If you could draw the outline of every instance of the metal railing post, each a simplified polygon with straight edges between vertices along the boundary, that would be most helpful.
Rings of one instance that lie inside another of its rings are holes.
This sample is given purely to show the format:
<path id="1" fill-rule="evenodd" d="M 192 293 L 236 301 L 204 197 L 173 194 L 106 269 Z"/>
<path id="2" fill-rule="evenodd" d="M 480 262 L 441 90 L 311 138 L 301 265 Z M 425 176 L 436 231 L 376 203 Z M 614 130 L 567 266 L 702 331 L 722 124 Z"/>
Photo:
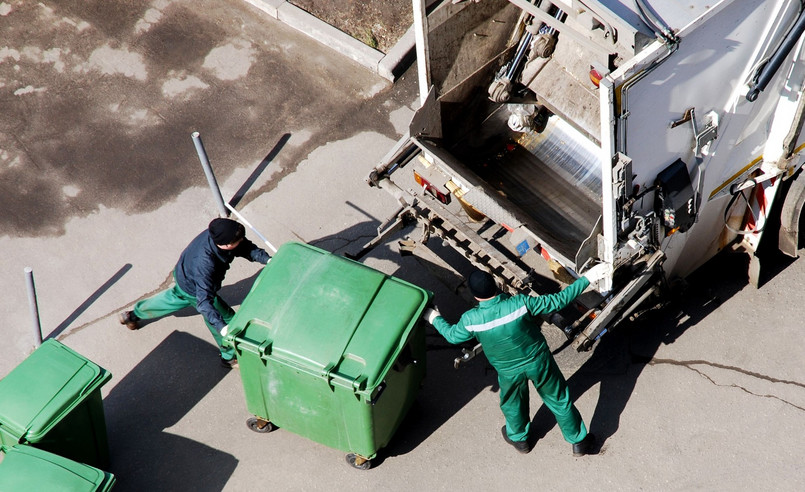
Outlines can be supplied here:
<path id="1" fill-rule="evenodd" d="M 35 348 L 38 348 L 42 343 L 42 337 L 41 326 L 38 308 L 38 304 L 36 295 L 35 286 L 32 268 L 26 266 L 24 270 L 26 277 L 27 291 L 35 339 Z"/>
<path id="2" fill-rule="evenodd" d="M 229 212 L 225 204 L 205 150 L 198 131 L 191 134 L 200 161 L 204 170 L 208 183 L 212 191 L 214 198 L 219 209 L 220 217 L 229 217 Z"/>

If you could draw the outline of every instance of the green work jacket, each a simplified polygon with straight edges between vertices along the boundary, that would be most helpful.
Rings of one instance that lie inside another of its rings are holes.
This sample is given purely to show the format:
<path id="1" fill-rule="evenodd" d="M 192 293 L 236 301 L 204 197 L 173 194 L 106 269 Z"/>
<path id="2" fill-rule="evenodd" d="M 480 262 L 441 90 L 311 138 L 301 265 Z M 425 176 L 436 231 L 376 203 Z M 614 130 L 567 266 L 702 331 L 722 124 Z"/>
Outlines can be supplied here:
<path id="1" fill-rule="evenodd" d="M 538 357 L 548 349 L 546 341 L 539 328 L 540 324 L 535 316 L 561 310 L 586 289 L 589 284 L 587 278 L 581 277 L 572 284 L 557 294 L 538 296 L 500 294 L 492 299 L 480 302 L 478 306 L 471 309 L 464 313 L 456 324 L 449 324 L 441 315 L 435 318 L 434 327 L 448 342 L 456 344 L 468 341 L 474 338 L 480 342 L 489 361 L 501 375 L 514 375 L 524 370 L 537 361 Z"/>

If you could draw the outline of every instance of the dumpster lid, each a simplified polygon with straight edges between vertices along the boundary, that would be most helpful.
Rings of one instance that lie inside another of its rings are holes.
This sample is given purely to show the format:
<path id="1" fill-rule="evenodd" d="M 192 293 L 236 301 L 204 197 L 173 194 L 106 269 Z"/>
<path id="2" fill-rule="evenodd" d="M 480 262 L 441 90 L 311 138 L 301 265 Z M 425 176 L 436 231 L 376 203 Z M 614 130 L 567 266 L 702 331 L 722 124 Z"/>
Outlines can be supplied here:
<path id="1" fill-rule="evenodd" d="M 35 442 L 95 390 L 111 378 L 110 373 L 54 339 L 48 339 L 35 351 L 0 381 L 0 427 L 22 441 Z"/>
<path id="2" fill-rule="evenodd" d="M 107 490 L 114 482 L 113 476 L 93 467 L 70 460 L 57 455 L 30 446 L 22 445 L 5 449 L 5 456 L 0 463 L 0 490 L 6 491 L 17 490 L 44 490 L 56 492 L 63 491 L 77 492 L 86 491 Z"/>
<path id="3" fill-rule="evenodd" d="M 379 384 L 407 341 L 410 331 L 417 323 L 431 296 L 428 291 L 359 263 L 306 244 L 290 242 L 283 245 L 260 274 L 229 326 L 229 336 L 236 344 L 251 343 L 264 351 L 266 357 L 286 362 L 341 384 L 352 386 L 356 390 L 371 390 Z"/>

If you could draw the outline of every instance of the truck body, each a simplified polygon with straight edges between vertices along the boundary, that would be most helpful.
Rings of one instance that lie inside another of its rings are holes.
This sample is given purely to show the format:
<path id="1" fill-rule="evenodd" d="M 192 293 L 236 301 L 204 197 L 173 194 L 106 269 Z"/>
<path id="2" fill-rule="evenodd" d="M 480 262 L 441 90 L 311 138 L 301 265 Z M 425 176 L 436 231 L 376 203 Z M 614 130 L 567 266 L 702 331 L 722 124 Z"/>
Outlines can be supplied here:
<path id="1" fill-rule="evenodd" d="M 402 217 L 415 218 L 423 231 L 420 243 L 436 235 L 461 251 L 470 262 L 495 274 L 507 290 L 533 292 L 546 269 L 565 284 L 597 264 L 606 264 L 609 272 L 579 304 L 576 317 L 565 318 L 562 326 L 578 350 L 588 350 L 603 333 L 643 307 L 662 299 L 671 283 L 683 279 L 724 248 L 740 248 L 752 255 L 750 278 L 757 279 L 759 264 L 755 254 L 771 211 L 781 214 L 780 248 L 796 256 L 803 192 L 801 131 L 805 66 L 803 3 L 795 0 L 692 0 L 683 3 L 654 0 L 478 0 L 437 2 L 415 13 L 421 105 L 407 133 L 370 174 L 368 181 L 393 193 L 402 203 L 399 215 L 384 225 L 403 224 Z"/>

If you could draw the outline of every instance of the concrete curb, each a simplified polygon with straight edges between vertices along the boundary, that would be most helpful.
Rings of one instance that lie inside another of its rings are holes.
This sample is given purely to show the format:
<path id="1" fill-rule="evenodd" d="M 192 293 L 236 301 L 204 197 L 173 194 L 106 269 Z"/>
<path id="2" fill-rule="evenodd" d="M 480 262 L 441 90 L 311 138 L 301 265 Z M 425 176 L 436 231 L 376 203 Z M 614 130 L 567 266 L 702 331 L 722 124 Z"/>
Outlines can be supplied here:
<path id="1" fill-rule="evenodd" d="M 368 46 L 349 35 L 330 25 L 285 0 L 244 0 L 274 18 L 348 57 L 372 71 L 392 82 L 396 80 L 412 62 L 415 56 L 415 39 L 412 25 L 399 41 L 385 54 Z"/>

